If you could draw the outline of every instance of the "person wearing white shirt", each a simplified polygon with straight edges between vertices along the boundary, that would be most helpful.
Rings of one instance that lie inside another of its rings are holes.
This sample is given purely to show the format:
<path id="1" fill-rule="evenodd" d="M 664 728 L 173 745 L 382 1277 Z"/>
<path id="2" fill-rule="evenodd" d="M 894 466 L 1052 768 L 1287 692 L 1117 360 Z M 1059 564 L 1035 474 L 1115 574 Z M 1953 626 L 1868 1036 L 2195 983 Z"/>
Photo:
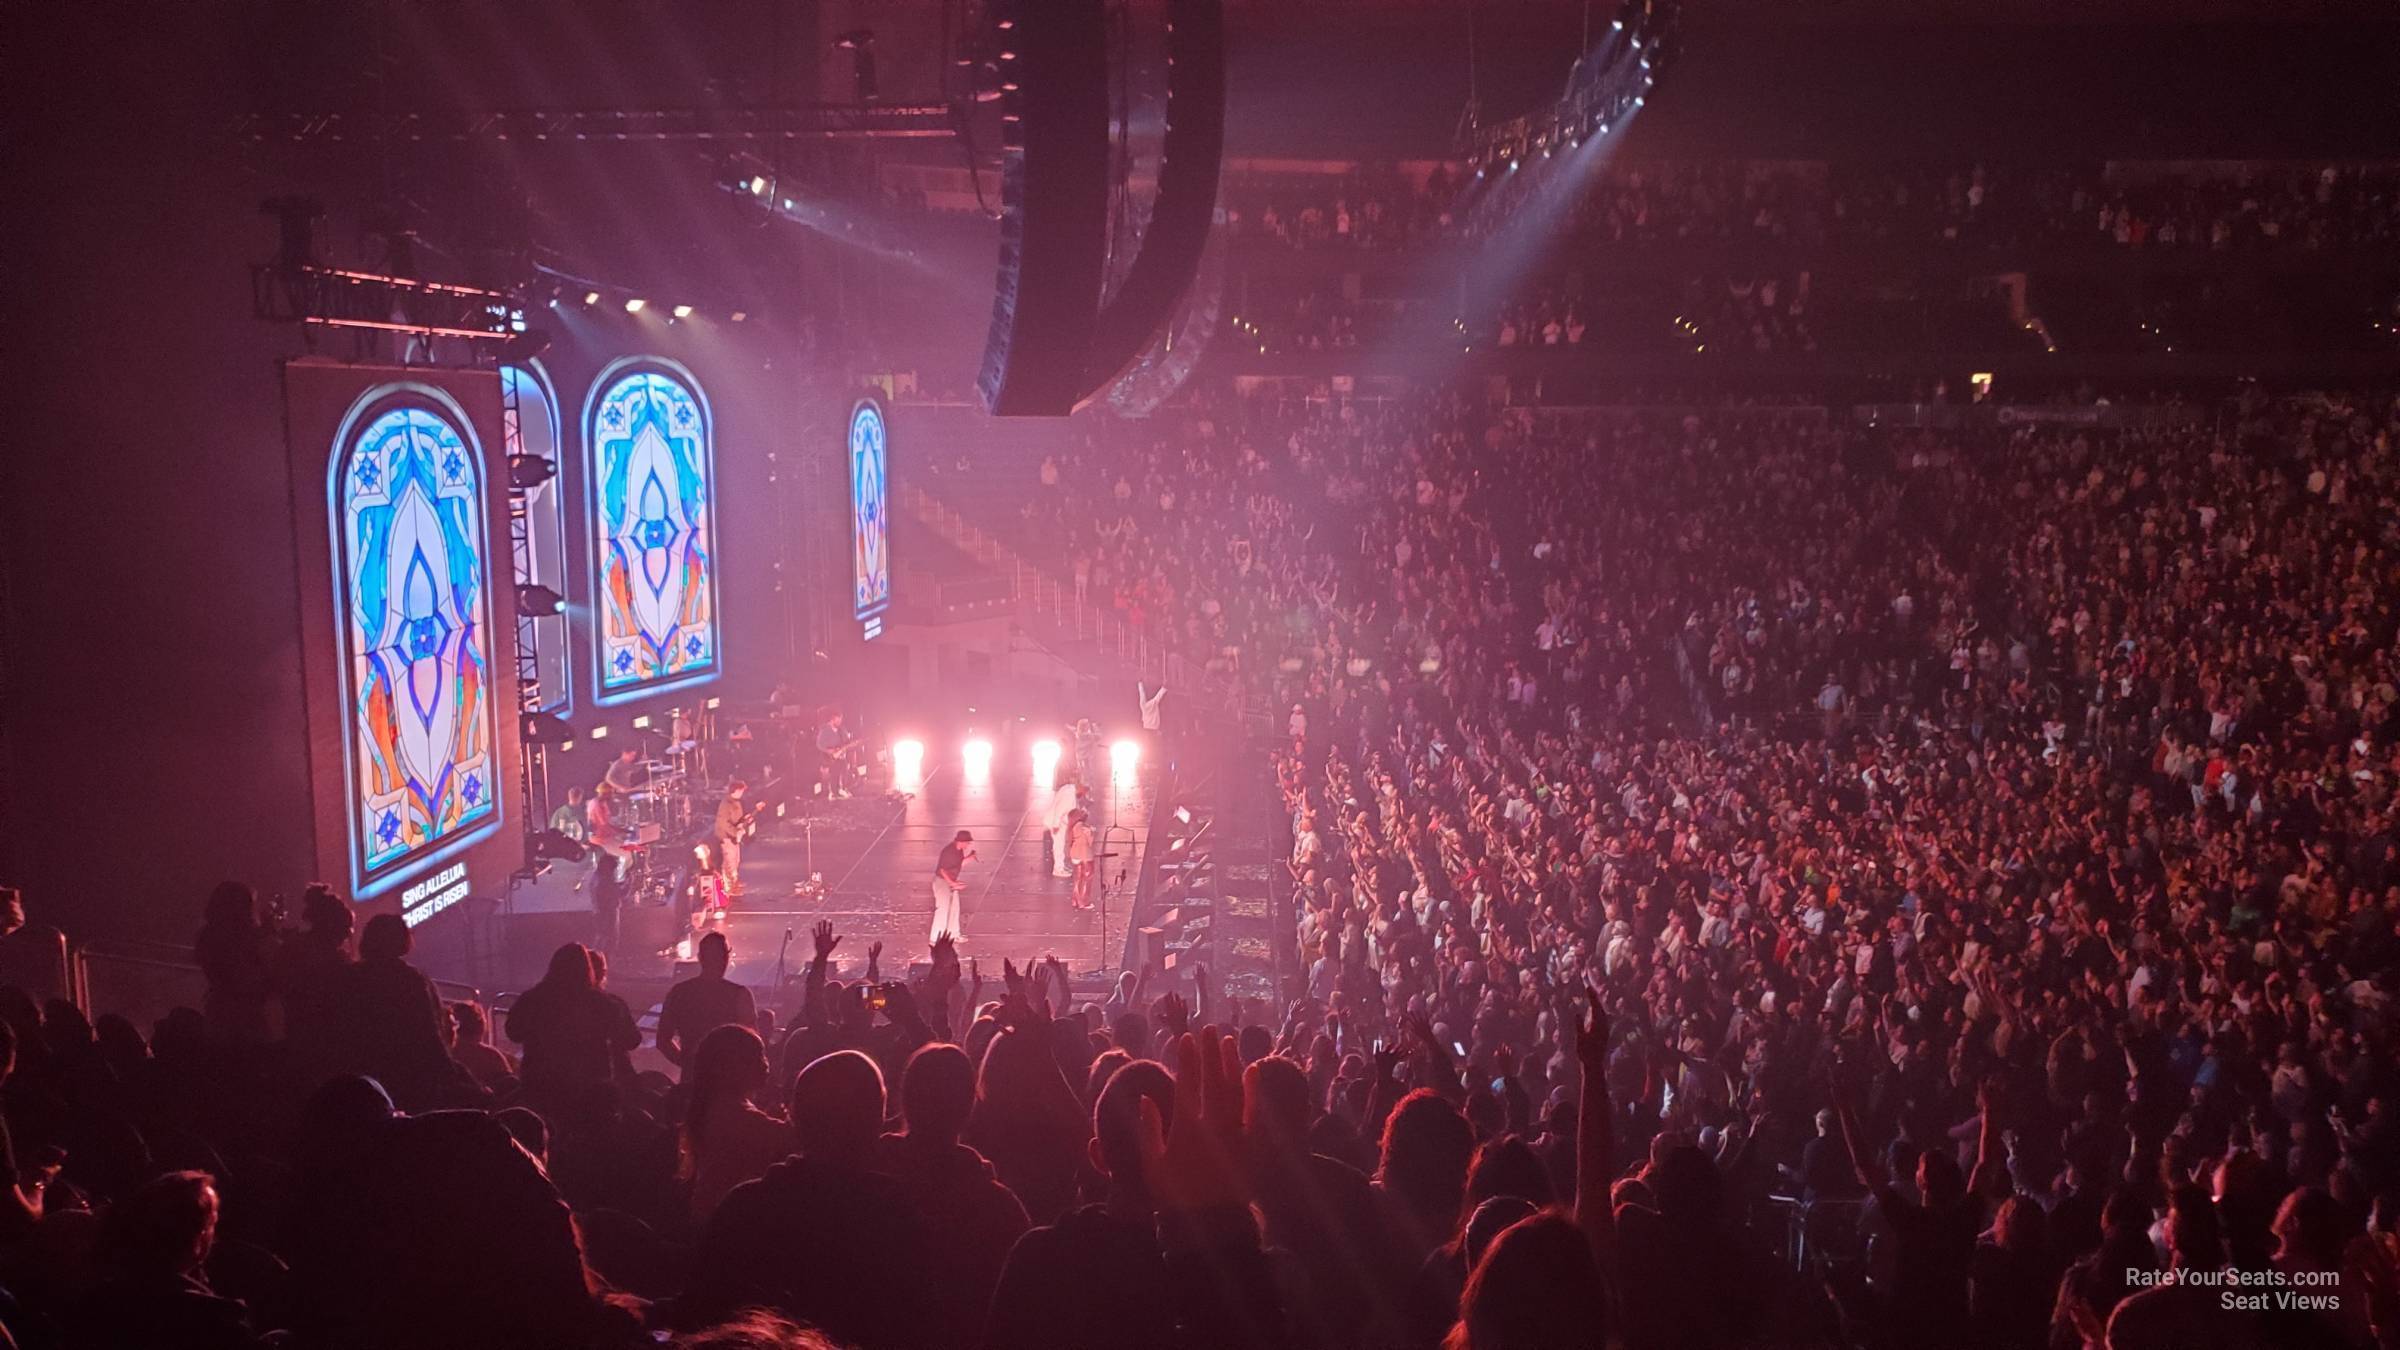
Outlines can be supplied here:
<path id="1" fill-rule="evenodd" d="M 1059 784 L 1044 818 L 1044 827 L 1053 860 L 1053 877 L 1064 879 L 1072 877 L 1066 838 L 1070 814 L 1081 806 L 1081 796 L 1078 783 L 1070 779 Z"/>

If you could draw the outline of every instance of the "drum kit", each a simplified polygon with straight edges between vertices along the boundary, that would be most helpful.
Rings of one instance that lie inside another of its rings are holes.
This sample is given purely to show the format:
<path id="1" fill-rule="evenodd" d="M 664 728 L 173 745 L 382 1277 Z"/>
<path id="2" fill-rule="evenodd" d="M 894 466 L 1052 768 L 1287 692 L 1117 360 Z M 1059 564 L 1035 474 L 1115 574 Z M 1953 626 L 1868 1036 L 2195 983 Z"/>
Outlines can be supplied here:
<path id="1" fill-rule="evenodd" d="M 617 824 L 623 829 L 624 897 L 627 903 L 665 903 L 675 890 L 677 869 L 666 864 L 660 844 L 690 838 L 709 809 L 716 790 L 708 779 L 708 744 L 713 738 L 713 712 L 703 707 L 673 709 L 663 732 L 636 725 L 643 742 L 638 785 L 624 793 L 625 811 Z M 717 885 L 709 844 L 697 845 L 706 881 Z M 722 909 L 722 886 L 712 902 Z"/>

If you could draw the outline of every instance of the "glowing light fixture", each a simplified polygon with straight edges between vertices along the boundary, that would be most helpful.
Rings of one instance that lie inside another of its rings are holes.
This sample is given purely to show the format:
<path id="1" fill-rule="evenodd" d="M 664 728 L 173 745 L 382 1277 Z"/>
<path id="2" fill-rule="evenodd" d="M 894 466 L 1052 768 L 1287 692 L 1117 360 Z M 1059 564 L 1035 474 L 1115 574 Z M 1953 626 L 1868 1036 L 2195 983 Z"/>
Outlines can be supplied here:
<path id="1" fill-rule="evenodd" d="M 1113 771 L 1120 776 L 1130 776 L 1141 758 L 1141 747 L 1138 742 L 1131 740 L 1118 740 L 1111 746 L 1110 757 Z"/>

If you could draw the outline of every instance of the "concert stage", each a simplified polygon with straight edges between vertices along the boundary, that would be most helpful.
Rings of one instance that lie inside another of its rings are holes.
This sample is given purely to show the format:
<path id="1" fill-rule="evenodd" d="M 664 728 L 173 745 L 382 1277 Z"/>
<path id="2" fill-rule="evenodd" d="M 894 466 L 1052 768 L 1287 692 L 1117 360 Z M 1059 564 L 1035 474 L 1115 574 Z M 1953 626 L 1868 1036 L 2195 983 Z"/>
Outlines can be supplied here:
<path id="1" fill-rule="evenodd" d="M 926 959 L 932 911 L 931 881 L 937 856 L 958 829 L 972 831 L 978 856 L 964 871 L 962 957 L 978 961 L 995 989 L 1003 958 L 1023 964 L 1055 954 L 1076 975 L 1117 967 L 1152 802 L 1154 766 L 1143 762 L 1095 792 L 1094 815 L 1104 858 L 1106 932 L 1100 908 L 1080 912 L 1069 907 L 1069 881 L 1053 877 L 1045 863 L 1042 821 L 1053 795 L 1022 749 L 1004 743 L 981 775 L 931 746 L 921 780 L 896 795 L 865 791 L 844 802 L 796 800 L 782 820 L 768 820 L 744 851 L 744 887 L 722 924 L 734 947 L 735 978 L 761 991 L 773 986 L 785 930 L 793 934 L 784 969 L 797 974 L 811 954 L 809 928 L 829 919 L 844 939 L 834 958 L 845 979 L 863 971 L 870 943 L 883 942 L 882 970 L 893 978 Z M 813 874 L 822 878 L 824 893 L 794 895 Z M 630 952 L 623 962 L 647 964 Z"/>
<path id="2" fill-rule="evenodd" d="M 767 824 L 745 850 L 743 886 L 724 922 L 735 953 L 735 978 L 760 989 L 772 987 L 784 931 L 793 933 L 785 969 L 796 973 L 810 956 L 809 927 L 829 919 L 844 939 L 834 958 L 844 977 L 863 970 L 869 944 L 883 942 L 883 971 L 894 978 L 926 958 L 932 913 L 930 883 L 939 852 L 960 828 L 974 833 L 977 858 L 966 867 L 961 956 L 982 962 L 987 983 L 998 979 L 1003 958 L 1024 964 L 1055 954 L 1077 975 L 1117 965 L 1152 796 L 1142 765 L 1097 796 L 1095 820 L 1113 857 L 1104 860 L 1106 932 L 1101 911 L 1070 908 L 1068 880 L 1053 877 L 1045 861 L 1043 822 L 1053 790 L 1033 777 L 1029 761 L 997 758 L 986 773 L 974 777 L 954 758 L 927 766 L 922 782 L 905 795 L 866 794 L 832 804 L 797 802 L 783 820 Z M 794 893 L 813 874 L 823 879 L 823 898 Z"/>

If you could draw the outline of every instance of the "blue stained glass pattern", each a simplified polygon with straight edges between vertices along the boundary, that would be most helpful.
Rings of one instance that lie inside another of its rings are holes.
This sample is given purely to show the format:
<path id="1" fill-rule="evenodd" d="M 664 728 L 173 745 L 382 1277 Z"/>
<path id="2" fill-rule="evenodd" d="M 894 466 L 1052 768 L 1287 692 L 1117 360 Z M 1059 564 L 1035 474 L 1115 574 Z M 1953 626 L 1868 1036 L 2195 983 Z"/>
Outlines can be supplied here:
<path id="1" fill-rule="evenodd" d="M 891 602 L 891 587 L 888 526 L 888 432 L 882 408 L 872 400 L 863 400 L 854 407 L 847 432 L 854 552 L 855 614 L 861 621 L 883 612 Z"/>
<path id="2" fill-rule="evenodd" d="M 411 400 L 388 405 L 339 447 L 334 467 L 337 586 L 345 648 L 345 701 L 350 743 L 350 811 L 356 878 L 361 887 L 498 820 L 499 805 L 487 791 L 498 727 L 486 636 L 491 627 L 484 484 L 478 461 L 453 414 L 431 403 Z"/>
<path id="3" fill-rule="evenodd" d="M 608 382 L 593 407 L 589 437 L 595 553 L 595 628 L 601 700 L 612 701 L 718 674 L 712 431 L 705 407 L 689 383 L 663 369 L 646 366 Z"/>

